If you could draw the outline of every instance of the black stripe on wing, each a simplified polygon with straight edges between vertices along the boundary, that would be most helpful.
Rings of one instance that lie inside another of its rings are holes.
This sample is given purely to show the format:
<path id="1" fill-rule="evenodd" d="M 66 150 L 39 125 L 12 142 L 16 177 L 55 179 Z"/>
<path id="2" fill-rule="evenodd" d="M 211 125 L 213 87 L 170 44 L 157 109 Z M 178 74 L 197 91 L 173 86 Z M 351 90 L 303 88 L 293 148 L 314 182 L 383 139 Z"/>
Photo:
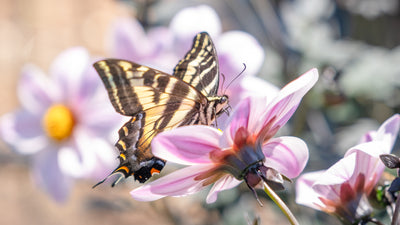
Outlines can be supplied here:
<path id="1" fill-rule="evenodd" d="M 179 102 L 181 98 L 189 99 L 195 102 L 205 102 L 205 96 L 196 89 L 178 78 L 154 69 L 131 62 L 123 60 L 113 59 L 107 59 L 95 63 L 94 66 L 101 78 L 108 92 L 109 97 L 116 111 L 124 115 L 133 116 L 140 112 L 157 105 L 165 105 L 173 100 Z"/>
<path id="2" fill-rule="evenodd" d="M 193 41 L 193 44 L 191 50 L 189 50 L 185 56 L 177 65 L 174 70 L 173 75 L 188 83 L 193 86 L 205 96 L 216 96 L 218 91 L 219 79 L 219 68 L 218 59 L 215 47 L 210 37 L 205 31 L 201 33 L 197 34 Z"/>

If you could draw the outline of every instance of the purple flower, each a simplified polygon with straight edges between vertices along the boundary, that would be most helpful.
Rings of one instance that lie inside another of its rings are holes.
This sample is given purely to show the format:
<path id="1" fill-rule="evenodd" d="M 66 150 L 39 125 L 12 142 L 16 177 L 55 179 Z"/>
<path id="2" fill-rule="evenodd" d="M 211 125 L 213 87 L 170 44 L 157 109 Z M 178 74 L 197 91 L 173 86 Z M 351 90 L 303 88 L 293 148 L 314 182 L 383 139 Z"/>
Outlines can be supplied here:
<path id="1" fill-rule="evenodd" d="M 377 183 L 383 172 L 385 167 L 378 155 L 390 153 L 397 137 L 400 125 L 400 115 L 396 114 L 384 122 L 377 131 L 368 132 L 362 139 L 361 143 L 349 149 L 346 153 L 344 158 L 340 160 L 328 169 L 324 171 L 319 171 L 305 174 L 300 177 L 297 182 L 297 193 L 296 202 L 303 205 L 335 215 L 343 221 L 353 223 L 372 213 L 372 208 L 368 200 L 370 194 Z"/>
<path id="2" fill-rule="evenodd" d="M 149 29 L 147 34 L 141 25 L 135 20 L 131 19 L 121 19 L 116 22 L 113 29 L 111 41 L 112 55 L 115 57 L 133 61 L 170 73 L 172 73 L 174 67 L 190 48 L 193 38 L 198 33 L 204 31 L 208 32 L 211 36 L 217 49 L 221 74 L 225 75 L 225 79 L 220 79 L 220 94 L 227 94 L 230 98 L 230 103 L 233 107 L 242 99 L 252 94 L 261 95 L 254 90 L 269 91 L 276 95 L 277 89 L 263 80 L 256 77 L 247 79 L 247 76 L 254 76 L 260 69 L 264 61 L 264 50 L 254 37 L 247 33 L 240 31 L 230 31 L 221 33 L 221 22 L 216 12 L 211 7 L 204 5 L 186 8 L 178 12 L 171 21 L 169 28 L 165 27 L 154 27 Z M 264 86 L 264 89 L 254 89 L 250 92 L 240 92 L 248 89 L 242 85 L 249 86 Z M 243 72 L 233 83 L 226 91 L 227 84 L 240 74 L 243 70 Z M 244 63 L 247 69 L 244 72 Z"/>
<path id="3" fill-rule="evenodd" d="M 212 184 L 213 184 L 206 201 L 210 203 L 215 201 L 219 192 L 236 186 L 244 180 L 252 190 L 263 180 L 280 188 L 283 181 L 282 175 L 288 178 L 293 178 L 299 175 L 304 168 L 308 159 L 308 149 L 306 145 L 301 139 L 294 137 L 273 137 L 276 133 L 289 119 L 297 108 L 302 98 L 315 83 L 318 78 L 317 70 L 313 69 L 303 75 L 283 88 L 274 98 L 268 99 L 260 97 L 247 98 L 239 104 L 224 132 L 209 126 L 188 126 L 161 133 L 154 138 L 152 144 L 153 154 L 168 161 L 188 166 L 156 180 L 132 191 L 131 195 L 136 199 L 142 201 L 151 201 L 167 196 L 181 196 L 195 193 Z"/>
<path id="4" fill-rule="evenodd" d="M 114 111 L 107 99 L 107 95 L 91 64 L 88 52 L 84 48 L 76 47 L 62 52 L 54 61 L 49 72 L 50 77 L 46 76 L 40 69 L 33 65 L 24 66 L 17 89 L 21 107 L 18 111 L 5 115 L 1 118 L 0 129 L 1 138 L 13 148 L 18 153 L 29 156 L 32 161 L 33 177 L 37 184 L 52 196 L 56 201 L 65 201 L 75 178 L 93 178 L 98 179 L 104 176 L 114 167 L 116 152 L 105 138 L 110 138 L 120 123 L 120 119 Z"/>

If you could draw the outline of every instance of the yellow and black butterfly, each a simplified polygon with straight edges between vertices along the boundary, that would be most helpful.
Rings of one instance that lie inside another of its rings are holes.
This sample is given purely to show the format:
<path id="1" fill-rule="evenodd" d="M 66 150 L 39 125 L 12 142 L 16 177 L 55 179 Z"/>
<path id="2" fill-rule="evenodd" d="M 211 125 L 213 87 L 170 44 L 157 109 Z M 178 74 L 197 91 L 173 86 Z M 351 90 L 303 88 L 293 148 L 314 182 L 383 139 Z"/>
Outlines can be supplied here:
<path id="1" fill-rule="evenodd" d="M 121 175 L 112 185 L 116 184 L 122 179 L 133 175 L 135 179 L 142 183 L 149 179 L 155 173 L 159 173 L 165 165 L 165 161 L 153 156 L 150 147 L 151 142 L 155 135 L 163 131 L 186 125 L 194 125 L 198 124 L 211 125 L 218 115 L 222 113 L 228 102 L 228 96 L 218 96 L 219 76 L 219 66 L 216 51 L 211 38 L 205 31 L 196 35 L 192 47 L 185 56 L 176 66 L 172 75 L 135 63 L 118 59 L 109 59 L 96 62 L 94 66 L 101 78 L 107 90 L 112 104 L 117 112 L 123 115 L 132 117 L 119 131 L 119 139 L 116 145 L 120 153 L 119 157 L 120 165 L 106 178 L 94 186 L 101 184 L 109 177 L 115 174 Z"/>

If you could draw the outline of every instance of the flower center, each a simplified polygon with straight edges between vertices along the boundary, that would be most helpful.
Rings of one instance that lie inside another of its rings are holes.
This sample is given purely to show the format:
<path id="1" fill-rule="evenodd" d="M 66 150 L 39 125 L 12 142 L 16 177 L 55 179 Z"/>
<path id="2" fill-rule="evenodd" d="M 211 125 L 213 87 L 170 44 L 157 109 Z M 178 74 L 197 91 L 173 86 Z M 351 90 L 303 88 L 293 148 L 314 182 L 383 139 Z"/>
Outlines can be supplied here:
<path id="1" fill-rule="evenodd" d="M 42 121 L 43 127 L 48 137 L 50 137 L 57 141 L 61 141 L 69 137 L 72 133 L 75 124 L 75 120 L 73 115 L 69 108 L 65 106 L 60 104 L 56 104 L 47 109 Z"/>

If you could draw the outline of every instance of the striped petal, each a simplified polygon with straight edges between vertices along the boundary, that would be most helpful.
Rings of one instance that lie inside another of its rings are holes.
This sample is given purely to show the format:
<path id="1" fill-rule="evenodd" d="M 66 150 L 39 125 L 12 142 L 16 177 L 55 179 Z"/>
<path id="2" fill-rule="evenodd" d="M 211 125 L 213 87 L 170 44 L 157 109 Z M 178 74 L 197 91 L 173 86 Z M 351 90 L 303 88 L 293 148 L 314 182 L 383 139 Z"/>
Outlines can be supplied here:
<path id="1" fill-rule="evenodd" d="M 283 127 L 290 118 L 296 110 L 301 101 L 303 97 L 314 85 L 318 79 L 318 71 L 314 68 L 305 73 L 295 80 L 291 82 L 281 89 L 277 96 L 268 107 L 263 115 L 255 121 L 254 127 L 254 132 L 257 133 L 267 126 L 269 127 L 271 126 L 270 130 L 274 131 L 278 128 Z M 262 123 L 258 122 L 262 120 Z"/>
<path id="2" fill-rule="evenodd" d="M 392 149 L 396 139 L 397 138 L 400 126 L 400 114 L 395 114 L 384 122 L 378 129 L 377 131 L 371 131 L 367 133 L 362 137 L 361 142 L 380 141 L 384 142 L 387 148 L 383 149 L 383 150 L 382 154 L 386 154 L 390 153 Z M 351 152 L 347 153 L 350 154 Z"/>
<path id="3" fill-rule="evenodd" d="M 333 165 L 321 175 L 317 181 L 313 185 L 314 190 L 326 199 L 337 202 L 340 202 L 340 189 L 342 184 L 349 181 L 352 177 L 356 177 L 355 171 L 356 163 L 356 154 L 352 154 L 351 156 L 345 157 L 340 160 Z"/>
<path id="4" fill-rule="evenodd" d="M 281 137 L 272 139 L 268 142 L 262 147 L 266 160 L 265 165 L 275 169 L 284 175 L 290 178 L 296 177 L 302 172 L 306 165 L 309 157 L 308 148 L 305 142 L 299 138 L 286 136 L 288 137 Z"/>
<path id="5" fill-rule="evenodd" d="M 315 191 L 312 187 L 313 185 L 320 177 L 324 172 L 325 171 L 318 171 L 314 172 L 306 173 L 300 176 L 296 181 L 296 203 L 299 204 L 307 206 L 318 210 L 322 210 L 326 207 L 324 203 L 319 199 L 320 195 L 320 194 Z"/>
<path id="6" fill-rule="evenodd" d="M 192 194 L 197 192 L 205 188 L 202 183 L 203 182 L 195 179 L 195 178 L 210 169 L 210 166 L 206 165 L 197 165 L 193 166 L 189 166 L 174 172 L 158 179 L 152 182 L 135 189 L 130 192 L 133 198 L 139 201 L 152 201 L 168 196 L 182 196 Z"/>
<path id="7" fill-rule="evenodd" d="M 218 199 L 217 198 L 219 192 L 233 188 L 240 184 L 242 181 L 236 179 L 232 176 L 228 174 L 216 181 L 209 193 L 207 197 L 206 202 L 209 204 L 214 202 Z"/>
<path id="8" fill-rule="evenodd" d="M 249 97 L 241 101 L 239 105 L 238 105 L 227 123 L 229 124 L 224 130 L 223 136 L 220 143 L 222 148 L 228 147 L 233 145 L 233 138 L 235 137 L 237 130 L 242 127 L 246 129 L 247 131 L 252 132 L 252 129 L 255 123 L 256 124 L 260 117 L 263 113 L 267 106 L 267 97 L 262 97 L 252 96 L 254 97 Z"/>
<path id="9" fill-rule="evenodd" d="M 161 133 L 152 140 L 152 151 L 154 155 L 165 160 L 185 165 L 202 164 L 212 163 L 209 157 L 209 153 L 214 150 L 219 148 L 219 139 L 221 135 L 220 131 L 212 127 L 199 125 L 197 126 L 189 126 L 181 127 Z"/>

